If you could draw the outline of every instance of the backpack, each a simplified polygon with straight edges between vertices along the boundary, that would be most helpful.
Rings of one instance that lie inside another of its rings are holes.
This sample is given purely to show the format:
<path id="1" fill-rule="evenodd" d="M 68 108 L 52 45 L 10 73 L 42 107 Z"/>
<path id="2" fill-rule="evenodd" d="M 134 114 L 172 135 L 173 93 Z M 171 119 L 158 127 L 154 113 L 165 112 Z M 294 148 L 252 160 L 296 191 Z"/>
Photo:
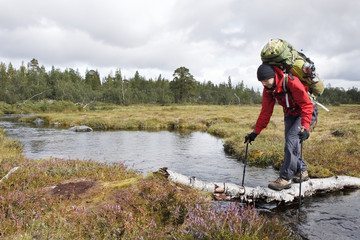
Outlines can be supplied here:
<path id="1" fill-rule="evenodd" d="M 319 96 L 321 96 L 324 90 L 324 85 L 322 81 L 319 77 L 315 70 L 314 64 L 306 55 L 302 53 L 297 51 L 290 43 L 281 39 L 271 39 L 263 48 L 261 52 L 261 59 L 264 63 L 268 63 L 279 67 L 286 73 L 298 77 L 303 84 L 308 87 L 310 97 L 314 99 Z M 283 87 L 286 93 L 287 86 L 288 76 L 286 76 L 286 80 Z"/>

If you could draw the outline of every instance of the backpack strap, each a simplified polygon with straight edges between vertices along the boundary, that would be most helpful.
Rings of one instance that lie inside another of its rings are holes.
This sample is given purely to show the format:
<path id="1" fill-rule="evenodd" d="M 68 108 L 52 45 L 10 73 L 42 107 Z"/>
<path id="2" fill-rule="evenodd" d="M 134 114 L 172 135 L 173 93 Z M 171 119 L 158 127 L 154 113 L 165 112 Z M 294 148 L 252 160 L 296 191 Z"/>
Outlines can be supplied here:
<path id="1" fill-rule="evenodd" d="M 284 73 L 284 77 L 282 85 L 283 89 L 285 93 L 286 104 L 287 108 L 289 108 L 289 104 L 288 91 L 288 74 L 286 73 Z"/>
<path id="2" fill-rule="evenodd" d="M 282 85 L 283 90 L 285 94 L 286 105 L 288 109 L 289 107 L 289 101 L 288 92 L 289 92 L 288 88 L 289 74 L 290 76 L 291 79 L 294 79 L 292 74 L 291 73 L 287 74 L 285 70 L 284 73 L 284 77 Z"/>

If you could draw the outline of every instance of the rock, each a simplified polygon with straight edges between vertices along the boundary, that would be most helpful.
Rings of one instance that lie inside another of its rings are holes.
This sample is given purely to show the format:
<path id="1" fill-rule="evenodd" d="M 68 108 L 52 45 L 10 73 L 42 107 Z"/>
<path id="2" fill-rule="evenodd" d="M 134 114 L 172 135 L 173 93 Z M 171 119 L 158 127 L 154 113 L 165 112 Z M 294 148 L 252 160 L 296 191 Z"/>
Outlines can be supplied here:
<path id="1" fill-rule="evenodd" d="M 46 122 L 44 120 L 40 118 L 36 118 L 33 122 L 36 126 L 39 126 L 44 124 Z"/>
<path id="2" fill-rule="evenodd" d="M 71 127 L 69 130 L 76 132 L 91 132 L 94 130 L 90 127 L 86 126 L 73 126 L 75 127 Z"/>

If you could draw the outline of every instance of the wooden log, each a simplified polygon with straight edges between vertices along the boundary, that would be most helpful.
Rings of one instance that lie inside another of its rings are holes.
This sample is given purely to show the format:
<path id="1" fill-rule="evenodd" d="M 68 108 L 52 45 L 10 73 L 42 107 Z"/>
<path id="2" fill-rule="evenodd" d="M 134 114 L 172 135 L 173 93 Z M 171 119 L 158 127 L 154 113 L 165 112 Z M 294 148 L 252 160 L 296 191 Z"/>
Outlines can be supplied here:
<path id="1" fill-rule="evenodd" d="M 162 174 L 172 181 L 178 183 L 195 188 L 199 190 L 212 193 L 217 200 L 237 201 L 249 203 L 262 201 L 267 202 L 280 202 L 287 203 L 293 201 L 299 197 L 299 183 L 293 183 L 290 189 L 286 189 L 281 191 L 277 191 L 264 187 L 257 186 L 256 188 L 237 185 L 232 183 L 214 182 L 205 182 L 200 180 L 195 177 L 187 176 L 174 172 L 166 168 L 162 168 L 157 172 Z M 311 179 L 302 183 L 301 193 L 302 197 L 308 197 L 320 192 L 337 191 L 346 188 L 360 188 L 360 178 L 345 176 L 335 176 L 335 177 Z"/>

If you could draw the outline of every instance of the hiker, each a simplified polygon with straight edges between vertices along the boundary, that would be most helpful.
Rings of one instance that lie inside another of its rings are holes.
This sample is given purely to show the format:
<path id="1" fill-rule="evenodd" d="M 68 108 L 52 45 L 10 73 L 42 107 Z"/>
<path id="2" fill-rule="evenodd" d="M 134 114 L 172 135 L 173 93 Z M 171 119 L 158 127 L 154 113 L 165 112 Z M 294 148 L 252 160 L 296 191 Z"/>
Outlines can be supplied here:
<path id="1" fill-rule="evenodd" d="M 280 172 L 280 176 L 274 181 L 269 183 L 268 187 L 274 190 L 278 190 L 287 189 L 291 187 L 292 180 L 298 183 L 300 182 L 300 170 L 302 170 L 302 181 L 308 180 L 309 178 L 305 162 L 300 157 L 300 143 L 308 139 L 310 135 L 309 131 L 311 126 L 316 120 L 318 111 L 315 105 L 311 101 L 308 95 L 307 87 L 303 85 L 297 77 L 289 74 L 288 77 L 288 86 L 287 97 L 282 86 L 284 75 L 283 71 L 278 67 L 264 63 L 257 69 L 257 77 L 264 87 L 263 91 L 262 108 L 254 129 L 254 130 L 245 137 L 245 143 L 254 141 L 257 136 L 266 127 L 270 120 L 276 100 L 283 107 L 284 113 L 285 135 L 285 151 L 284 160 Z M 301 163 L 302 160 L 302 169 L 300 169 Z"/>

